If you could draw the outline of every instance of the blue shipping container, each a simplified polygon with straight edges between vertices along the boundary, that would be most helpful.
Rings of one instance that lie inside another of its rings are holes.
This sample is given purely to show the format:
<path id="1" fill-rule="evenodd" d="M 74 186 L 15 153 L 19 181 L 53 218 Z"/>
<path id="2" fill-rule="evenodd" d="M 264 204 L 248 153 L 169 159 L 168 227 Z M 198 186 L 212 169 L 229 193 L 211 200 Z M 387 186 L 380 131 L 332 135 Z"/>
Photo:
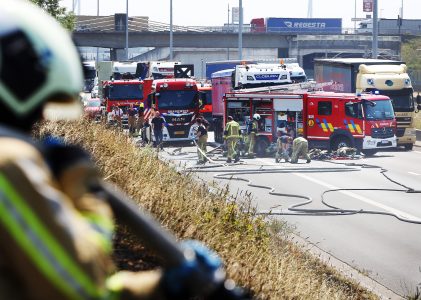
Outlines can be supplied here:
<path id="1" fill-rule="evenodd" d="M 333 34 L 341 34 L 342 30 L 342 19 L 338 18 L 267 18 L 266 20 L 267 32 L 274 32 L 306 34 L 322 33 Z"/>

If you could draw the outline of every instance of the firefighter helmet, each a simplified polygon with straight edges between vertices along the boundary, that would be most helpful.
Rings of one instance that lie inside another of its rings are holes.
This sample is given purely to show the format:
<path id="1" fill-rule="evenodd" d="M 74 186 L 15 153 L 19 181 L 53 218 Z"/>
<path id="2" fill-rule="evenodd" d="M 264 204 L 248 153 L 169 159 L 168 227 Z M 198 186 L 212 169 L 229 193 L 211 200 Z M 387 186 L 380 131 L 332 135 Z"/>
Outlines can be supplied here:
<path id="1" fill-rule="evenodd" d="M 259 114 L 257 114 L 257 113 L 253 115 L 253 119 L 256 120 L 260 120 L 260 118 L 261 118 Z"/>
<path id="2" fill-rule="evenodd" d="M 36 110 L 44 108 L 44 117 L 48 119 L 72 119 L 80 116 L 82 112 L 82 106 L 79 100 L 79 93 L 82 89 L 83 83 L 83 75 L 81 62 L 77 51 L 68 32 L 53 18 L 37 6 L 28 1 L 0 0 L 1 5 L 0 16 L 0 104 L 18 118 L 24 118 Z"/>

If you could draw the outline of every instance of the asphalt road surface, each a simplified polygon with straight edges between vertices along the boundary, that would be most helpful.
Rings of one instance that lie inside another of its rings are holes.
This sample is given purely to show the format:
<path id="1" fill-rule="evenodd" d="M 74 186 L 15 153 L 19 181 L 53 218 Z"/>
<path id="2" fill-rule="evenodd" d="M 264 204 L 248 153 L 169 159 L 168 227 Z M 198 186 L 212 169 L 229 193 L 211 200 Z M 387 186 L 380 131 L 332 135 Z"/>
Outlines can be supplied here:
<path id="1" fill-rule="evenodd" d="M 239 164 L 224 166 L 224 158 L 219 155 L 210 156 L 214 161 L 205 165 L 211 168 L 197 170 L 200 179 L 218 182 L 222 187 L 228 184 L 233 194 L 243 191 L 251 192 L 253 203 L 261 213 L 271 212 L 273 217 L 288 221 L 297 234 L 333 258 L 351 267 L 372 279 L 386 290 L 391 291 L 389 297 L 412 295 L 421 282 L 421 193 L 407 193 L 408 188 L 421 192 L 421 147 L 414 147 L 414 151 L 392 150 L 376 154 L 374 157 L 351 160 L 321 161 L 313 161 L 307 165 L 303 159 L 299 164 L 281 163 L 276 164 L 272 158 L 243 159 Z M 189 145 L 169 145 L 161 155 L 163 159 L 172 161 L 180 167 L 197 167 L 196 147 Z M 311 197 L 312 202 L 299 208 L 306 210 L 298 215 L 288 215 L 296 213 L 287 208 L 306 200 L 289 196 L 279 196 L 270 194 L 268 189 L 248 186 L 248 179 L 252 184 L 273 187 L 275 192 Z M 323 196 L 327 204 L 340 210 L 324 212 L 319 210 L 333 210 L 321 202 L 322 193 L 340 188 L 349 190 L 329 192 Z M 214 178 L 216 174 L 232 172 L 234 169 L 236 174 L 230 173 L 225 177 L 231 180 Z M 345 163 L 354 163 L 354 166 L 346 166 Z M 362 167 L 362 164 L 378 167 Z M 374 190 L 354 190 L 356 189 L 376 189 Z M 244 179 L 240 182 L 236 177 Z M 214 149 L 208 146 L 208 151 Z"/>

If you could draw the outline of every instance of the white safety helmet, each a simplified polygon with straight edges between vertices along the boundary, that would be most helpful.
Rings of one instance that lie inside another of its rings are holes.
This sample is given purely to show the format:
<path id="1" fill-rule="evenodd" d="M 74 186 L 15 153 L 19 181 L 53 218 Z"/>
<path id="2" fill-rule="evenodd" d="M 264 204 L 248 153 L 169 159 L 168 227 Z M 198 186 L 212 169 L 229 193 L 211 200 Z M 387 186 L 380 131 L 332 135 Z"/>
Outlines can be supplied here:
<path id="1" fill-rule="evenodd" d="M 259 114 L 257 114 L 257 113 L 253 115 L 253 119 L 256 120 L 260 120 L 260 118 L 261 118 Z"/>
<path id="2" fill-rule="evenodd" d="M 29 1 L 17 0 L 0 0 L 0 107 L 5 107 L 18 118 L 24 118 L 37 109 L 44 108 L 44 119 L 73 119 L 79 117 L 82 112 L 82 105 L 79 99 L 79 93 L 82 89 L 83 83 L 83 73 L 80 58 L 69 32 L 62 27 L 56 20 L 39 7 Z"/>

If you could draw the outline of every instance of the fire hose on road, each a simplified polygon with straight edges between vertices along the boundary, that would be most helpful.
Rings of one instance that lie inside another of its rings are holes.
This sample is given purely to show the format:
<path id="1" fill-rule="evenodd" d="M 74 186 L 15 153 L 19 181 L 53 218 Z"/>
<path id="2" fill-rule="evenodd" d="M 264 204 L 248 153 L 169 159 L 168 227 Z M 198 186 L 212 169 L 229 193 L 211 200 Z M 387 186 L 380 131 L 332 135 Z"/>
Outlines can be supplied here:
<path id="1" fill-rule="evenodd" d="M 325 195 L 335 192 L 370 191 L 377 191 L 409 193 L 421 193 L 421 190 L 417 190 L 402 184 L 394 180 L 387 175 L 388 170 L 382 167 L 374 165 L 353 163 L 341 163 L 328 161 L 326 162 L 338 165 L 337 167 L 303 168 L 296 167 L 292 168 L 279 168 L 277 165 L 276 168 L 267 168 L 268 166 L 261 165 L 261 167 L 256 169 L 215 169 L 230 164 L 218 164 L 207 166 L 199 166 L 186 169 L 198 173 L 219 173 L 212 176 L 216 179 L 225 180 L 233 180 L 245 182 L 250 187 L 259 188 L 267 190 L 270 195 L 289 198 L 303 199 L 304 201 L 291 205 L 284 211 L 280 211 L 274 210 L 277 206 L 270 210 L 258 211 L 257 214 L 266 215 L 284 215 L 317 216 L 341 216 L 355 214 L 372 214 L 390 216 L 404 222 L 416 224 L 421 224 L 421 219 L 409 215 L 405 216 L 392 212 L 374 210 L 354 209 L 345 209 L 329 204 L 325 198 Z M 239 175 L 264 174 L 297 173 L 346 172 L 353 172 L 361 170 L 365 168 L 379 169 L 381 174 L 390 182 L 401 187 L 400 189 L 386 188 L 341 188 L 329 189 L 323 192 L 320 199 L 321 203 L 329 208 L 326 209 L 310 209 L 304 207 L 312 203 L 313 199 L 309 196 L 297 194 L 284 193 L 276 192 L 275 187 L 266 185 L 254 184 L 251 180 Z M 199 147 L 198 149 L 210 163 L 216 163 L 216 161 L 210 159 Z"/>

